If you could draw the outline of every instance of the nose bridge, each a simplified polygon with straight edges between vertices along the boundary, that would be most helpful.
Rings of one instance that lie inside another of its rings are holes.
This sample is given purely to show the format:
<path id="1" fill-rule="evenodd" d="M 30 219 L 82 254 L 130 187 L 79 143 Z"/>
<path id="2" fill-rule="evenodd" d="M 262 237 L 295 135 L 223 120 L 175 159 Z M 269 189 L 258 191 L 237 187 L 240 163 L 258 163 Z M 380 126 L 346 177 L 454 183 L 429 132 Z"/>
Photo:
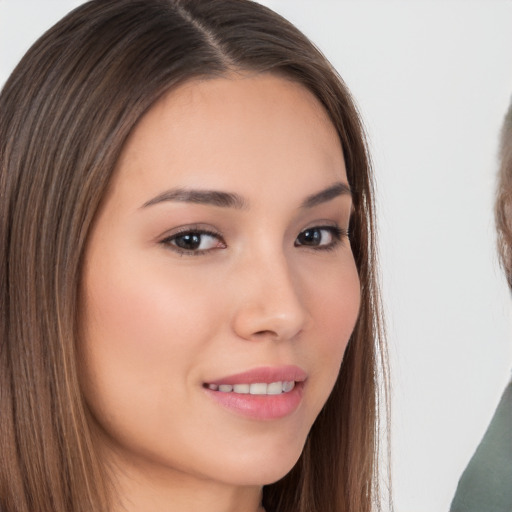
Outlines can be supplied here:
<path id="1" fill-rule="evenodd" d="M 240 336 L 247 339 L 270 337 L 277 340 L 291 339 L 303 329 L 307 317 L 307 313 L 303 299 L 299 280 L 282 246 L 255 251 L 242 262 L 243 288 L 236 310 L 235 319 L 235 329 Z"/>

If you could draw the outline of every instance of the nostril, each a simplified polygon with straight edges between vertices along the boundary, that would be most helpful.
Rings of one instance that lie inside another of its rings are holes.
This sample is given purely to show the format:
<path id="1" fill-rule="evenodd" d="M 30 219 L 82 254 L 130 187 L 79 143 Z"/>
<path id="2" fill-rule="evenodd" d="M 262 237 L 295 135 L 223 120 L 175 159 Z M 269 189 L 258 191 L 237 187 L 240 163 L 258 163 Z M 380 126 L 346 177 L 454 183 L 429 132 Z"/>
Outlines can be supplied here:
<path id="1" fill-rule="evenodd" d="M 260 337 L 264 337 L 269 336 L 276 337 L 278 336 L 276 332 L 271 330 L 262 330 L 257 332 L 256 333 L 255 331 L 254 336 Z"/>
<path id="2" fill-rule="evenodd" d="M 257 340 L 262 340 L 269 339 L 275 341 L 279 341 L 283 340 L 296 338 L 302 329 L 293 330 L 289 329 L 285 326 L 281 327 L 278 327 L 274 330 L 270 329 L 262 330 L 252 333 L 252 339 Z"/>

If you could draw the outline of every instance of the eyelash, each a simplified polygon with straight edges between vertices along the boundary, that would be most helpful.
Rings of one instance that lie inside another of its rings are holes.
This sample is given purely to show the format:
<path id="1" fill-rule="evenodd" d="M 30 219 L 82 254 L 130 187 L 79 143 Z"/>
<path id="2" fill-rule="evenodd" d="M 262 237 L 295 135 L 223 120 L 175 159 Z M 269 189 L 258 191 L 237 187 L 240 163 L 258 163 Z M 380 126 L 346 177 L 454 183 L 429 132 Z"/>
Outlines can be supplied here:
<path id="1" fill-rule="evenodd" d="M 181 248 L 173 243 L 176 239 L 182 238 L 186 236 L 199 235 L 199 237 L 209 236 L 214 238 L 224 246 L 219 248 L 225 248 L 226 245 L 220 233 L 210 230 L 198 227 L 186 227 L 171 235 L 163 239 L 160 243 L 181 255 L 189 255 L 196 256 L 205 255 L 217 248 L 213 248 L 204 250 L 193 250 Z"/>
<path id="2" fill-rule="evenodd" d="M 312 250 L 319 251 L 331 251 L 337 248 L 340 243 L 342 243 L 343 239 L 349 239 L 349 234 L 348 230 L 342 228 L 336 225 L 321 225 L 319 226 L 314 226 L 305 229 L 300 232 L 294 244 L 295 247 L 304 247 Z M 327 231 L 332 237 L 332 241 L 328 244 L 316 246 L 314 245 L 309 246 L 304 244 L 297 244 L 297 240 L 299 236 L 304 234 L 309 231 Z"/>
<path id="3" fill-rule="evenodd" d="M 189 255 L 196 256 L 205 255 L 220 248 L 226 248 L 227 246 L 220 233 L 210 230 L 202 228 L 187 227 L 163 239 L 160 243 L 181 255 Z M 349 239 L 349 231 L 336 225 L 322 225 L 320 226 L 312 226 L 301 231 L 294 242 L 294 247 L 302 247 L 316 251 L 331 251 L 337 248 L 340 243 L 345 239 Z M 223 246 L 201 250 L 195 249 L 185 249 L 178 246 L 174 243 L 177 239 L 195 235 L 200 237 L 209 236 L 215 238 Z M 298 238 L 308 232 L 326 231 L 333 237 L 330 243 L 322 245 L 310 245 L 297 243 Z"/>

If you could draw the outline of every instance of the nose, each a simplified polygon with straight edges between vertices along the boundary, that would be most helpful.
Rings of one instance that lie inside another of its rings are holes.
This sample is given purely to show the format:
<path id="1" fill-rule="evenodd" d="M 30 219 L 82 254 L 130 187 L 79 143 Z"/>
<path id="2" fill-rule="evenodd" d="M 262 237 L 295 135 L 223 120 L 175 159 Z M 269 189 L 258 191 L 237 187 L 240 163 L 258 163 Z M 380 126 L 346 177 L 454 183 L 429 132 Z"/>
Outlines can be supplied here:
<path id="1" fill-rule="evenodd" d="M 246 263 L 238 281 L 237 290 L 235 294 L 235 313 L 233 319 L 233 329 L 239 337 L 249 340 L 270 339 L 277 341 L 294 339 L 304 329 L 308 316 L 307 309 L 304 304 L 300 288 L 300 279 L 289 267 L 284 255 L 278 256 L 257 257 Z"/>

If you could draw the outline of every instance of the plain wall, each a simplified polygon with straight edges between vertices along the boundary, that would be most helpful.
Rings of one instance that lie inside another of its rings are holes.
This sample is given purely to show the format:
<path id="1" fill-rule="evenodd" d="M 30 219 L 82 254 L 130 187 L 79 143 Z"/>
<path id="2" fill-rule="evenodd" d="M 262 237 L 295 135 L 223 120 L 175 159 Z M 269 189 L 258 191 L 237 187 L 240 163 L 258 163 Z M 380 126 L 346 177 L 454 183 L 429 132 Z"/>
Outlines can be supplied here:
<path id="1" fill-rule="evenodd" d="M 510 296 L 496 258 L 492 211 L 499 129 L 512 92 L 512 2 L 504 0 L 457 1 L 379 0 L 263 0 L 302 29 L 325 53 L 350 87 L 363 115 L 369 133 L 377 179 L 383 290 L 387 316 L 393 378 L 392 448 L 395 512 L 427 512 L 447 510 L 459 477 L 484 432 L 509 376 L 512 365 L 512 322 Z M 3 83 L 26 49 L 49 26 L 81 1 L 67 0 L 0 0 L 0 83 Z"/>

